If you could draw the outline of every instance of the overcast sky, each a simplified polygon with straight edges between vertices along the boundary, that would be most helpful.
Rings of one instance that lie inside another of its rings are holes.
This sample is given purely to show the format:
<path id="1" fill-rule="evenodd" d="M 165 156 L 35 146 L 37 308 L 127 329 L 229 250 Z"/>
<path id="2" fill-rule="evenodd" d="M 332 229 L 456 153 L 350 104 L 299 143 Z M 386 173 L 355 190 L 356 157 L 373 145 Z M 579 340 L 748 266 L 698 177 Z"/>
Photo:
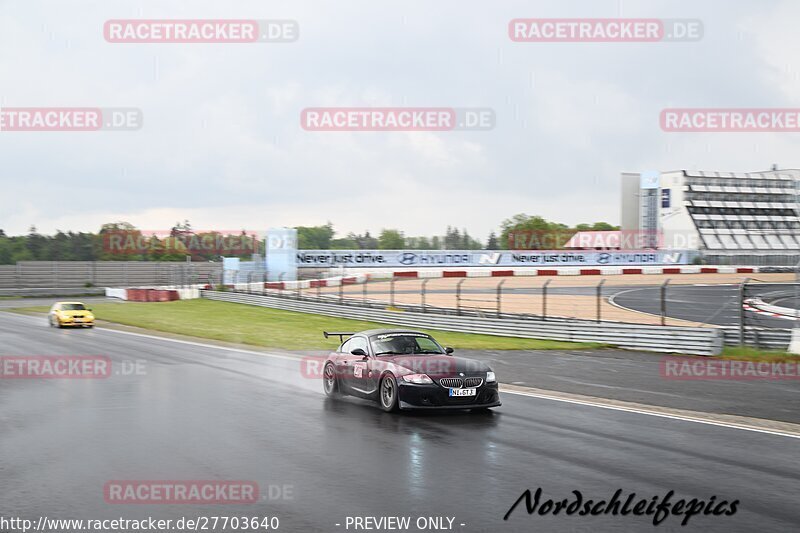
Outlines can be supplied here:
<path id="1" fill-rule="evenodd" d="M 0 132 L 0 227 L 10 234 L 25 233 L 31 224 L 45 234 L 58 230 L 97 231 L 103 222 L 125 220 L 145 229 L 169 228 L 176 220 L 189 219 L 195 228 L 261 230 L 274 226 L 333 224 L 339 234 L 392 227 L 411 235 L 442 234 L 446 225 L 462 226 L 481 239 L 512 214 L 523 212 L 569 223 L 619 220 L 619 174 L 624 171 L 688 169 L 754 171 L 777 163 L 786 169 L 800 166 L 800 133 L 665 133 L 659 127 L 659 112 L 666 107 L 800 107 L 800 3 L 795 1 L 496 1 L 474 0 L 336 1 L 74 1 L 0 0 L 0 107 L 137 107 L 144 113 L 144 128 L 130 132 Z M 294 19 L 300 26 L 300 39 L 288 44 L 110 44 L 103 39 L 104 21 L 127 18 L 211 18 Z M 492 131 L 402 132 L 308 132 L 299 127 L 302 108 L 324 106 L 489 107 L 496 112 L 497 124 Z M 694 18 L 703 21 L 704 37 L 700 42 L 619 43 L 515 43 L 507 37 L 509 20 L 529 17 L 590 18 Z"/>

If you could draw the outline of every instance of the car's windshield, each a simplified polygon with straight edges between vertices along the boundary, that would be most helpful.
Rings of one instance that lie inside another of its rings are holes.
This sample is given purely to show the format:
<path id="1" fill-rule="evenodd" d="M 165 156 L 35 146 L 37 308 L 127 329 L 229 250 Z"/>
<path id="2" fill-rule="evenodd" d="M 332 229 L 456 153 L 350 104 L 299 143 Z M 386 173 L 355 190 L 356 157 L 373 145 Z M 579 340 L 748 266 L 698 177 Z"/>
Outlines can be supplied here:
<path id="1" fill-rule="evenodd" d="M 62 304 L 61 307 L 62 310 L 84 310 L 86 309 L 84 305 L 80 303 L 69 303 L 65 304 Z"/>
<path id="2" fill-rule="evenodd" d="M 370 341 L 372 345 L 373 352 L 376 356 L 385 355 L 406 355 L 443 354 L 444 350 L 433 338 L 425 335 L 404 333 L 389 333 L 370 336 Z"/>

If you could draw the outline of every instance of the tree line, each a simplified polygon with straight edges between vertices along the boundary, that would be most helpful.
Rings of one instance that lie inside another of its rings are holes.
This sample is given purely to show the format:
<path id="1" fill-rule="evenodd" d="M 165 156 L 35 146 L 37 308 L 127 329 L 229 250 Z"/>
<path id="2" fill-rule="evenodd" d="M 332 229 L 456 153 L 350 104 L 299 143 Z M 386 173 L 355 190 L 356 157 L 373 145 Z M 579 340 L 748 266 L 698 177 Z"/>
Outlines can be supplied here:
<path id="1" fill-rule="evenodd" d="M 41 235 L 33 225 L 25 235 L 9 236 L 0 228 L 0 264 L 14 264 L 19 261 L 103 261 L 107 260 L 184 261 L 188 255 L 192 261 L 215 261 L 224 256 L 248 259 L 254 254 L 264 254 L 264 243 L 256 236 L 245 233 L 224 235 L 216 232 L 195 232 L 188 221 L 176 224 L 163 235 L 147 235 L 128 222 L 105 223 L 97 233 L 86 232 L 58 231 L 53 235 Z M 605 222 L 579 225 L 572 227 L 536 216 L 518 214 L 500 223 L 499 233 L 492 231 L 486 240 L 482 241 L 470 235 L 466 229 L 448 226 L 443 235 L 411 236 L 398 229 L 386 228 L 374 235 L 368 231 L 337 236 L 332 223 L 319 226 L 297 226 L 299 249 L 472 250 L 482 249 L 499 250 L 514 247 L 514 237 L 529 249 L 561 248 L 576 231 L 616 230 L 620 228 Z M 535 236 L 527 240 L 520 241 L 520 236 Z"/>
<path id="2" fill-rule="evenodd" d="M 321 226 L 297 226 L 298 249 L 369 249 L 398 250 L 402 249 L 431 250 L 445 249 L 456 250 L 475 250 L 484 248 L 483 243 L 469 235 L 466 229 L 460 230 L 454 227 L 448 226 L 443 236 L 406 236 L 402 231 L 395 229 L 383 229 L 374 237 L 368 230 L 361 234 L 349 233 L 343 237 L 336 238 L 332 223 Z M 496 242 L 496 237 L 490 236 L 490 240 Z"/>
<path id="3" fill-rule="evenodd" d="M 561 248 L 578 231 L 617 231 L 619 227 L 606 222 L 598 222 L 590 224 L 579 224 L 573 227 L 560 223 L 549 221 L 542 217 L 518 214 L 501 222 L 499 235 L 492 231 L 484 243 L 469 235 L 468 230 L 447 226 L 444 236 L 406 236 L 402 231 L 395 229 L 382 229 L 378 235 L 373 237 L 368 230 L 363 234 L 349 233 L 345 236 L 337 238 L 332 224 L 317 226 L 298 226 L 298 249 L 377 249 L 392 250 L 399 249 L 422 250 L 476 250 L 480 249 L 495 250 L 514 248 L 514 243 L 524 242 L 530 249 Z M 528 237 L 521 241 L 519 237 Z"/>

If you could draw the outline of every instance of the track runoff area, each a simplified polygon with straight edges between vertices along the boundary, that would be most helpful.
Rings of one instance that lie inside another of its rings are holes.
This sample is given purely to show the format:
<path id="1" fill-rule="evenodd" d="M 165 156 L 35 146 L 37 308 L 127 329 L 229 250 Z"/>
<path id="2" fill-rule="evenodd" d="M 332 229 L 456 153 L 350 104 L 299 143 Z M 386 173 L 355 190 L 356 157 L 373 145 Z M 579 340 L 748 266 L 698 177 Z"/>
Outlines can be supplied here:
<path id="1" fill-rule="evenodd" d="M 783 284 L 790 284 L 796 281 L 794 272 L 761 272 L 758 267 L 724 267 L 677 266 L 625 268 L 620 267 L 541 269 L 416 269 L 372 271 L 364 274 L 353 269 L 345 275 L 325 279 L 265 284 L 269 290 L 296 290 L 306 293 L 392 304 L 480 310 L 490 313 L 500 308 L 502 312 L 564 318 L 595 320 L 600 314 L 600 319 L 631 323 L 661 324 L 662 300 L 667 325 L 696 325 L 736 326 L 740 320 L 740 285 L 746 281 L 752 294 L 772 293 Z M 792 328 L 792 322 L 776 317 L 772 319 L 761 314 L 758 325 L 777 328 Z M 749 315 L 756 317 L 754 308 Z"/>

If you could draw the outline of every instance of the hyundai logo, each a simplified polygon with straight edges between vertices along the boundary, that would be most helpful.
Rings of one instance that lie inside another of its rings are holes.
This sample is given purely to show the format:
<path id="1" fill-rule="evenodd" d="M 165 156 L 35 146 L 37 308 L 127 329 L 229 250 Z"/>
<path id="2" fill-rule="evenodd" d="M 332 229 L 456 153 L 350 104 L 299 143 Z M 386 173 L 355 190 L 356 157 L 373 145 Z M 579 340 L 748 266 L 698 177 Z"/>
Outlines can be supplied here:
<path id="1" fill-rule="evenodd" d="M 411 265 L 416 263 L 417 259 L 417 254 L 415 254 L 410 252 L 406 252 L 400 255 L 399 262 L 404 265 Z"/>
<path id="2" fill-rule="evenodd" d="M 598 263 L 602 264 L 606 264 L 609 262 L 611 255 L 607 253 L 600 253 L 598 257 Z"/>

